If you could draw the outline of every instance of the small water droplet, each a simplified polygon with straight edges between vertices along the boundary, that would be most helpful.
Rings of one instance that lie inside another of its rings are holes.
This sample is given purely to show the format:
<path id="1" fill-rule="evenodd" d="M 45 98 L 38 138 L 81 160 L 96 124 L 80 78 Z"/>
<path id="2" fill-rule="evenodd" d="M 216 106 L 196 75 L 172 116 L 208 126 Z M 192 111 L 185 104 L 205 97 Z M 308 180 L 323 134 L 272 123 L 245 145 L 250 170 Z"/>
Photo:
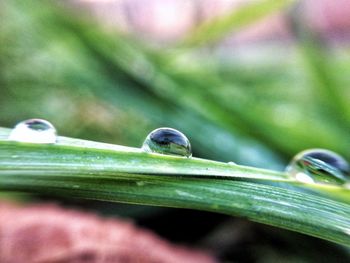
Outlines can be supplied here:
<path id="1" fill-rule="evenodd" d="M 137 181 L 136 184 L 138 186 L 144 186 L 145 184 L 145 182 L 141 181 Z"/>
<path id="2" fill-rule="evenodd" d="M 230 165 L 238 165 L 234 162 L 231 161 L 227 163 Z"/>
<path id="3" fill-rule="evenodd" d="M 57 139 L 56 130 L 53 125 L 49 122 L 45 120 L 39 119 L 29 119 L 18 123 L 15 127 L 11 132 L 9 136 L 9 140 L 21 142 L 35 143 L 39 143 L 46 144 L 55 143 Z"/>
<path id="4" fill-rule="evenodd" d="M 341 156 L 334 152 L 328 150 L 320 149 L 310 149 L 302 152 L 296 155 L 286 169 L 286 172 L 290 173 L 297 180 L 306 183 L 317 183 L 334 184 L 343 185 L 348 181 L 347 177 L 350 173 L 350 168 L 348 162 Z"/>
<path id="5" fill-rule="evenodd" d="M 182 133 L 174 129 L 170 128 L 160 128 L 153 131 L 148 135 L 143 144 L 142 149 L 147 152 L 152 152 L 170 155 L 176 155 L 190 157 L 192 156 L 191 146 L 189 141 L 186 136 Z"/>

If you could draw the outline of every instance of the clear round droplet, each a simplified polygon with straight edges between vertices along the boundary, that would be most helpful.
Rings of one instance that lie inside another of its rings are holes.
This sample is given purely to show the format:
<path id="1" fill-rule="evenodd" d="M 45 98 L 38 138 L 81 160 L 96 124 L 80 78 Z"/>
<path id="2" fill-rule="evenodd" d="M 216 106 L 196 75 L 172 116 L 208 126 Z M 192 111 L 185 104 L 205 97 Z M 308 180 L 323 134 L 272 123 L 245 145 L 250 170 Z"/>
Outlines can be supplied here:
<path id="1" fill-rule="evenodd" d="M 30 119 L 21 122 L 17 124 L 10 134 L 8 139 L 12 141 L 23 142 L 33 143 L 50 144 L 55 143 L 57 139 L 56 129 L 54 127 L 51 123 L 45 120 L 39 119 Z"/>
<path id="2" fill-rule="evenodd" d="M 348 163 L 343 157 L 336 153 L 328 150 L 320 149 L 312 149 L 303 151 L 295 156 L 285 170 L 297 180 L 306 183 L 315 183 L 336 184 L 341 185 L 345 184 L 348 180 L 350 172 L 350 168 Z"/>
<path id="3" fill-rule="evenodd" d="M 147 152 L 159 153 L 162 154 L 183 156 L 190 157 L 192 156 L 192 152 L 190 143 L 187 137 L 182 133 L 174 129 L 170 128 L 158 128 L 150 133 L 145 140 L 143 144 L 142 149 Z"/>

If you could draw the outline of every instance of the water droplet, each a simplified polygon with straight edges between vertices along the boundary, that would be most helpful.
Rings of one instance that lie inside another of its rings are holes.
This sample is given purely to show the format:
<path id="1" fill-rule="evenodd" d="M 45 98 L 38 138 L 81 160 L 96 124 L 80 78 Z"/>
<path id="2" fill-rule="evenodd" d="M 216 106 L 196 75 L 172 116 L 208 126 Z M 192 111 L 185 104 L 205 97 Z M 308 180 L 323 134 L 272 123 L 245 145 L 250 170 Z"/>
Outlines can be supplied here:
<path id="1" fill-rule="evenodd" d="M 231 161 L 227 163 L 230 165 L 238 165 L 234 162 Z"/>
<path id="2" fill-rule="evenodd" d="M 160 128 L 153 131 L 148 135 L 143 144 L 142 149 L 147 152 L 152 152 L 171 155 L 176 155 L 190 157 L 192 156 L 191 146 L 189 141 L 186 136 L 182 133 L 174 129 L 170 128 Z"/>
<path id="3" fill-rule="evenodd" d="M 136 184 L 138 186 L 144 186 L 146 183 L 142 181 L 137 181 Z"/>
<path id="4" fill-rule="evenodd" d="M 39 119 L 31 119 L 19 122 L 11 132 L 9 136 L 9 140 L 21 142 L 36 143 L 40 143 L 44 144 L 55 143 L 57 138 L 56 131 L 53 125 L 49 122 L 45 120 Z"/>
<path id="5" fill-rule="evenodd" d="M 302 152 L 296 155 L 286 169 L 286 172 L 290 173 L 297 180 L 306 183 L 317 183 L 334 184 L 343 185 L 348 181 L 347 177 L 350 173 L 350 168 L 348 162 L 341 156 L 334 152 L 328 150 L 320 149 L 310 149 Z"/>

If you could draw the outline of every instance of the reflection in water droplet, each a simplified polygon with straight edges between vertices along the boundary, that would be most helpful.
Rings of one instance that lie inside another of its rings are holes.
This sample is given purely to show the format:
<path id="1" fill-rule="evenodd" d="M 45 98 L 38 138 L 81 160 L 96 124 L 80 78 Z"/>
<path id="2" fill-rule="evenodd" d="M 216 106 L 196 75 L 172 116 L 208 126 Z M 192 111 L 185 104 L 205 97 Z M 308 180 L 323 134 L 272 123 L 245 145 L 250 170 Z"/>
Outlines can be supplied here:
<path id="1" fill-rule="evenodd" d="M 294 174 L 296 180 L 300 182 L 307 183 L 315 183 L 313 179 L 306 173 L 302 172 L 298 172 Z"/>
<path id="2" fill-rule="evenodd" d="M 186 136 L 182 133 L 174 129 L 168 128 L 160 128 L 153 131 L 148 135 L 143 144 L 142 149 L 147 152 L 152 152 L 170 155 L 176 155 L 190 157 L 192 156 L 191 146 L 189 141 Z"/>
<path id="3" fill-rule="evenodd" d="M 44 144 L 55 143 L 57 138 L 56 131 L 54 127 L 50 122 L 40 119 L 29 119 L 18 123 L 15 127 L 11 132 L 9 136 L 9 140 L 21 142 L 36 143 L 40 143 Z"/>
<path id="4" fill-rule="evenodd" d="M 302 152 L 296 155 L 286 169 L 286 172 L 290 173 L 297 180 L 306 183 L 317 183 L 336 184 L 341 185 L 345 184 L 350 173 L 350 168 L 348 162 L 341 156 L 333 152 L 328 150 L 318 149 L 311 149 Z"/>

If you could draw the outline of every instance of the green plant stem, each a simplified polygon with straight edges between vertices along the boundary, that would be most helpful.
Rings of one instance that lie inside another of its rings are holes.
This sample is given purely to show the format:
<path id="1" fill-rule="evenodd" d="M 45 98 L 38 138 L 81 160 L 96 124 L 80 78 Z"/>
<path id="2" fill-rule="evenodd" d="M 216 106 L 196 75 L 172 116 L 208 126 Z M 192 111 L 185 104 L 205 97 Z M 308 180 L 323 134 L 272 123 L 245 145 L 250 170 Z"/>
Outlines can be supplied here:
<path id="1" fill-rule="evenodd" d="M 0 129 L 0 190 L 20 191 L 101 200 L 161 206 L 197 209 L 245 217 L 254 221 L 296 231 L 346 245 L 350 245 L 350 205 L 319 195 L 303 191 L 302 187 L 298 191 L 293 188 L 290 189 L 271 184 L 285 183 L 295 187 L 296 183 L 285 174 L 276 172 L 193 158 L 186 158 L 144 153 L 138 149 L 60 137 L 55 145 L 44 145 L 12 142 L 7 140 L 9 129 Z"/>

